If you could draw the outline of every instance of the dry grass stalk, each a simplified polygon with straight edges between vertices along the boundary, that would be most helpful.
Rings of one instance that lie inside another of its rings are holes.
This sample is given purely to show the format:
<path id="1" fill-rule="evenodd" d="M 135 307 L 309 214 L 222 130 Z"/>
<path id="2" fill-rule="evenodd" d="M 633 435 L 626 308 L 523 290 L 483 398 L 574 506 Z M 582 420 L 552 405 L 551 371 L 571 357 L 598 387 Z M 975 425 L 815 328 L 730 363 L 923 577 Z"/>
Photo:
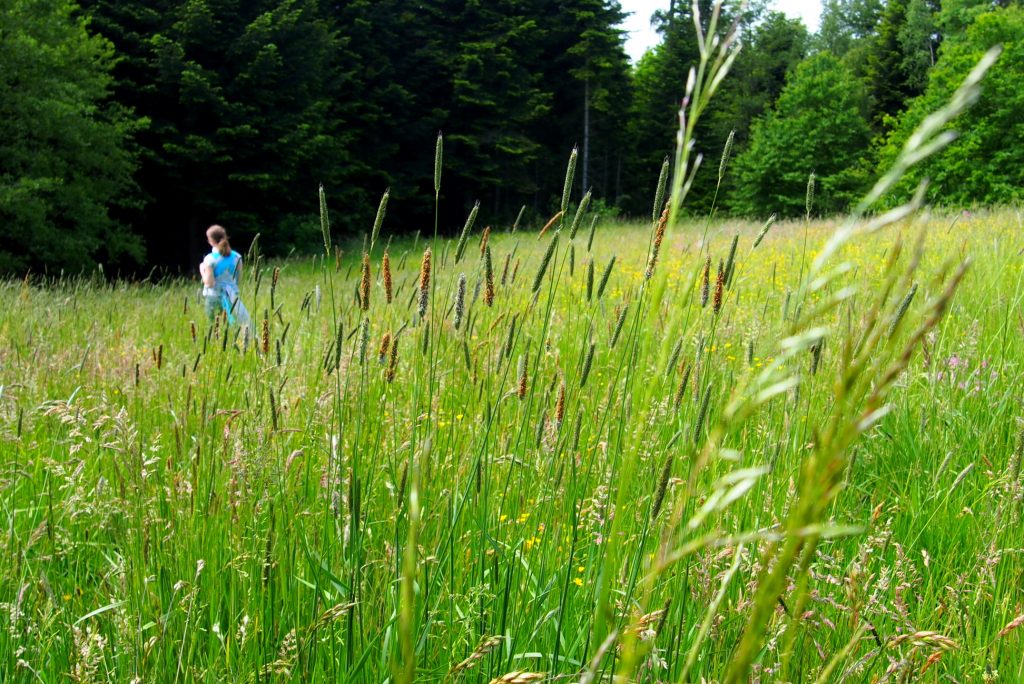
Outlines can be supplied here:
<path id="1" fill-rule="evenodd" d="M 937 632 L 924 630 L 920 630 L 913 633 L 899 635 L 890 640 L 888 647 L 893 648 L 908 641 L 915 646 L 935 646 L 944 650 L 951 650 L 959 648 L 955 641 Z"/>
<path id="2" fill-rule="evenodd" d="M 451 669 L 448 675 L 454 675 L 460 672 L 471 669 L 476 666 L 479 661 L 502 642 L 503 638 L 499 636 L 485 637 L 470 655 Z"/>
<path id="3" fill-rule="evenodd" d="M 1023 613 L 1015 618 L 1004 627 L 998 634 L 999 637 L 1005 637 L 1018 628 L 1024 625 L 1024 613 Z"/>
<path id="4" fill-rule="evenodd" d="M 560 211 L 553 215 L 549 220 L 542 228 L 538 236 L 538 239 L 542 238 L 547 231 L 564 215 L 564 211 Z"/>
<path id="5" fill-rule="evenodd" d="M 525 684 L 529 682 L 541 681 L 547 677 L 546 673 L 540 673 L 520 671 L 513 671 L 491 680 L 489 684 Z"/>

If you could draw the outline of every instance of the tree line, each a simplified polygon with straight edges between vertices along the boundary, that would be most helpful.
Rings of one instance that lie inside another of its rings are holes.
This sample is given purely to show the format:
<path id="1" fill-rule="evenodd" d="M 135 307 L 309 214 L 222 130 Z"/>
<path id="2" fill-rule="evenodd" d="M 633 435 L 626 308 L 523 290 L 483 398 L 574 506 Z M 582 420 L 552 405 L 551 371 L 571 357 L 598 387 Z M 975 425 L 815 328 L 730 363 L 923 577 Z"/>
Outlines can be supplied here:
<path id="1" fill-rule="evenodd" d="M 439 223 L 445 233 L 457 230 L 476 203 L 484 224 L 544 221 L 558 204 L 566 160 L 573 146 L 580 150 L 574 199 L 591 189 L 596 210 L 628 216 L 646 216 L 663 158 L 672 154 L 680 100 L 689 68 L 698 60 L 694 22 L 706 25 L 713 3 L 671 0 L 651 18 L 662 40 L 633 66 L 623 50 L 623 9 L 615 0 L 149 0 L 0 0 L 0 272 L 87 269 L 99 262 L 127 270 L 190 264 L 202 249 L 202 230 L 212 222 L 223 223 L 243 245 L 259 232 L 263 251 L 279 255 L 312 250 L 318 245 L 317 186 L 323 185 L 339 237 L 361 235 L 371 224 L 382 192 L 389 190 L 390 232 L 433 231 L 435 138 L 442 133 L 444 161 Z M 696 131 L 703 161 L 687 201 L 687 210 L 757 217 L 839 213 L 863 192 L 927 113 L 943 102 L 981 54 L 995 42 L 1005 47 L 978 104 L 958 126 L 962 137 L 908 180 L 901 192 L 910 193 L 923 173 L 931 178 L 931 201 L 953 205 L 1018 202 L 1024 189 L 1021 71 L 1024 67 L 1024 13 L 1016 0 L 825 0 L 820 30 L 815 34 L 759 1 L 724 6 L 721 24 L 737 23 L 744 48 Z M 814 206 L 807 207 L 806 190 L 812 173 L 816 187 Z"/>

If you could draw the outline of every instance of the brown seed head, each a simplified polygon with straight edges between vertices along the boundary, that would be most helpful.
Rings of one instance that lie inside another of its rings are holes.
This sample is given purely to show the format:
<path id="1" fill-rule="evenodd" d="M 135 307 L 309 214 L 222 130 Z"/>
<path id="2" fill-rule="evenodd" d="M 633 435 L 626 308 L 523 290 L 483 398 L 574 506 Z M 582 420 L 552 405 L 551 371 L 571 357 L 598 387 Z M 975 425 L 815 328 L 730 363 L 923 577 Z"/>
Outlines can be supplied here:
<path id="1" fill-rule="evenodd" d="M 392 302 L 393 292 L 393 283 L 390 262 L 389 253 L 385 251 L 382 258 L 382 275 L 384 288 L 385 292 L 386 302 L 390 304 Z"/>
<path id="2" fill-rule="evenodd" d="M 545 224 L 538 235 L 538 240 L 546 233 L 549 228 L 553 225 L 564 215 L 564 211 L 559 211 Z"/>
<path id="3" fill-rule="evenodd" d="M 395 337 L 391 344 L 389 365 L 386 374 L 386 380 L 389 384 L 393 382 L 397 366 L 398 350 L 398 337 Z"/>
<path id="4" fill-rule="evenodd" d="M 664 236 L 667 224 L 668 214 L 668 207 L 666 207 L 662 213 L 657 225 L 651 255 L 644 278 L 649 280 L 652 276 L 658 260 L 660 249 Z"/>
<path id="5" fill-rule="evenodd" d="M 421 264 L 420 279 L 420 293 L 419 314 L 422 319 L 426 314 L 429 297 L 431 270 L 431 261 L 432 255 L 431 251 L 428 247 L 424 252 Z"/>
<path id="6" fill-rule="evenodd" d="M 367 311 L 369 307 L 371 280 L 370 262 L 368 253 L 364 252 L 362 259 L 362 266 L 361 279 L 359 288 L 360 310 Z"/>
<path id="7" fill-rule="evenodd" d="M 491 252 L 489 246 L 485 246 L 484 257 L 485 284 L 484 295 L 484 302 L 488 307 L 493 306 L 495 292 L 493 272 Z"/>
<path id="8" fill-rule="evenodd" d="M 486 226 L 482 234 L 480 246 L 480 253 L 482 257 L 487 246 L 489 237 L 491 230 L 491 226 Z"/>
<path id="9" fill-rule="evenodd" d="M 724 267 L 720 260 L 713 300 L 713 310 L 715 314 L 718 314 L 721 310 L 725 280 Z"/>
<path id="10" fill-rule="evenodd" d="M 566 387 L 564 380 L 560 384 L 558 394 L 555 411 L 556 426 L 560 426 L 564 420 Z"/>

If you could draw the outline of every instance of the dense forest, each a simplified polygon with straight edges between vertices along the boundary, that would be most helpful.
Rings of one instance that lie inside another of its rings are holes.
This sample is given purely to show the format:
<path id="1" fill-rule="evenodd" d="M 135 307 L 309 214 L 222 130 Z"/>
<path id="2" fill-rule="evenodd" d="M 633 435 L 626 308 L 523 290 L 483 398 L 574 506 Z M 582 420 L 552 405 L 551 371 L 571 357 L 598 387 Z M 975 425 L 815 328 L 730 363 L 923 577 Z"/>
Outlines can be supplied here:
<path id="1" fill-rule="evenodd" d="M 443 175 L 439 199 L 441 231 L 456 231 L 477 202 L 481 226 L 546 220 L 558 203 L 566 161 L 573 147 L 580 149 L 574 200 L 591 189 L 594 210 L 626 216 L 647 215 L 662 160 L 673 152 L 679 105 L 688 70 L 698 59 L 694 24 L 708 21 L 712 3 L 671 1 L 651 18 L 662 41 L 632 66 L 623 49 L 623 6 L 613 0 L 149 0 L 0 0 L 0 272 L 79 270 L 102 264 L 125 273 L 192 263 L 202 248 L 202 230 L 213 221 L 225 224 L 242 246 L 259 232 L 263 251 L 281 255 L 318 246 L 317 187 L 323 184 L 338 237 L 357 236 L 370 227 L 382 194 L 389 189 L 388 230 L 407 233 L 433 231 L 435 142 L 442 135 Z M 917 123 L 944 101 L 988 46 L 1001 42 L 1005 51 L 987 78 L 981 100 L 958 125 L 962 137 L 916 172 L 930 180 L 930 201 L 951 206 L 1018 202 L 1024 194 L 1024 12 L 1018 1 L 971 0 L 826 0 L 818 33 L 754 0 L 743 9 L 727 3 L 723 25 L 738 24 L 743 49 L 700 124 L 696 139 L 704 161 L 687 201 L 687 211 L 757 217 L 841 213 L 898 151 Z M 806 188 L 813 173 L 816 191 L 813 207 L 806 207 Z"/>

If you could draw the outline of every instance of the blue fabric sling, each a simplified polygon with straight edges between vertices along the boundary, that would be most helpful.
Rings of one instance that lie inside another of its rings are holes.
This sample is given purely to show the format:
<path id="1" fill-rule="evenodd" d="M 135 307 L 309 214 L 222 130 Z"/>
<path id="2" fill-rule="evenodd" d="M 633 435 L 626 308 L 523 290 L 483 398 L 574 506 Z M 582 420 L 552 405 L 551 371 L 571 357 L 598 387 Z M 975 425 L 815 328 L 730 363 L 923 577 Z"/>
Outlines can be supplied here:
<path id="1" fill-rule="evenodd" d="M 230 255 L 225 257 L 215 250 L 213 256 L 213 273 L 220 296 L 221 305 L 226 313 L 229 324 L 234 324 L 235 320 L 234 311 L 234 302 L 238 301 L 238 293 L 235 277 L 240 256 L 237 252 L 232 251 Z M 231 298 L 231 294 L 236 295 Z"/>

